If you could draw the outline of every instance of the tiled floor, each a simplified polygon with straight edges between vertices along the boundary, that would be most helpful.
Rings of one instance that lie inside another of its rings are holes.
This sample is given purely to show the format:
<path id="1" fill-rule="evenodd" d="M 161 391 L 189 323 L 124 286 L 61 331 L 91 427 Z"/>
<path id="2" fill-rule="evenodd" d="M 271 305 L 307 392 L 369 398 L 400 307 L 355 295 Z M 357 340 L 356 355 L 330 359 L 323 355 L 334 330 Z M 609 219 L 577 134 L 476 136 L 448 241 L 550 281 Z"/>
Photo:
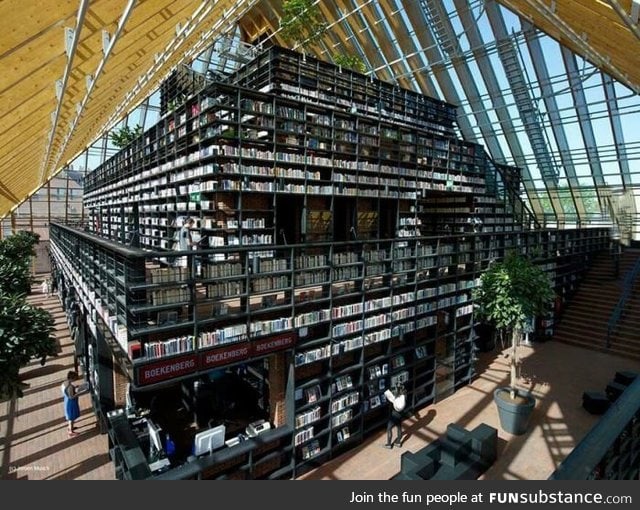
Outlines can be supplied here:
<path id="1" fill-rule="evenodd" d="M 551 341 L 523 349 L 523 386 L 531 387 L 538 400 L 529 432 L 521 436 L 512 436 L 500 430 L 492 392 L 495 387 L 504 384 L 508 378 L 508 358 L 496 352 L 483 354 L 478 378 L 470 385 L 443 401 L 425 408 L 403 424 L 405 434 L 403 448 L 385 449 L 382 431 L 356 448 L 305 475 L 304 479 L 391 479 L 399 470 L 401 453 L 408 450 L 415 451 L 442 435 L 448 424 L 454 422 L 471 429 L 483 421 L 497 428 L 499 437 L 498 460 L 482 478 L 487 479 L 546 479 L 560 462 L 596 421 L 597 417 L 589 414 L 581 407 L 582 392 L 586 390 L 602 391 L 617 370 L 640 370 L 640 363 Z M 56 335 L 60 343 L 62 353 L 42 367 L 37 360 L 23 370 L 24 381 L 30 385 L 23 398 L 0 403 L 0 479 L 114 479 L 113 467 L 107 455 L 107 437 L 98 433 L 88 396 L 80 399 L 82 414 L 78 424 L 82 433 L 74 438 L 67 437 L 62 410 L 60 387 L 67 371 L 73 368 L 72 347 L 63 313 L 57 300 L 35 292 L 29 299 L 49 310 L 55 315 L 57 326 Z"/>
<path id="2" fill-rule="evenodd" d="M 80 397 L 81 416 L 77 423 L 79 435 L 70 439 L 67 434 L 62 402 L 61 385 L 68 371 L 74 369 L 73 350 L 68 328 L 58 299 L 41 294 L 38 289 L 29 297 L 29 301 L 51 311 L 56 321 L 55 335 L 60 345 L 59 356 L 50 360 L 42 367 L 37 359 L 22 370 L 23 381 L 28 385 L 24 397 L 0 403 L 0 479 L 114 479 L 114 468 L 108 456 L 107 436 L 98 434 L 89 396 Z"/>

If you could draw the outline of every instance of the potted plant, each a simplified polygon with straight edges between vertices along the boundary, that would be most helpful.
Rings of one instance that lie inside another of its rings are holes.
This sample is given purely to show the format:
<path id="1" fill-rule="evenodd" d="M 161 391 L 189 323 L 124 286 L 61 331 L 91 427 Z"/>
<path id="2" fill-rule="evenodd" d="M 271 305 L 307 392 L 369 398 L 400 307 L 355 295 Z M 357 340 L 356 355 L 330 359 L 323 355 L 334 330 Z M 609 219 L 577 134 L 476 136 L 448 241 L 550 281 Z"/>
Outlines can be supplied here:
<path id="1" fill-rule="evenodd" d="M 366 67 L 365 63 L 361 57 L 357 55 L 348 54 L 344 53 L 340 53 L 333 56 L 333 62 L 341 68 L 348 69 L 361 73 L 366 73 Z"/>
<path id="2" fill-rule="evenodd" d="M 480 285 L 475 289 L 473 297 L 477 316 L 494 326 L 498 331 L 511 337 L 510 368 L 510 386 L 496 389 L 494 393 L 494 399 L 497 405 L 502 428 L 507 432 L 518 435 L 526 432 L 531 414 L 535 406 L 535 399 L 530 393 L 517 388 L 519 365 L 518 347 L 521 342 L 524 328 L 530 318 L 539 315 L 554 298 L 554 290 L 549 277 L 527 257 L 511 251 L 503 261 L 494 262 L 480 278 Z"/>
<path id="3" fill-rule="evenodd" d="M 121 148 L 125 147 L 134 140 L 142 134 L 142 126 L 138 124 L 133 128 L 129 127 L 131 126 L 126 125 L 111 132 L 111 140 L 114 146 Z"/>

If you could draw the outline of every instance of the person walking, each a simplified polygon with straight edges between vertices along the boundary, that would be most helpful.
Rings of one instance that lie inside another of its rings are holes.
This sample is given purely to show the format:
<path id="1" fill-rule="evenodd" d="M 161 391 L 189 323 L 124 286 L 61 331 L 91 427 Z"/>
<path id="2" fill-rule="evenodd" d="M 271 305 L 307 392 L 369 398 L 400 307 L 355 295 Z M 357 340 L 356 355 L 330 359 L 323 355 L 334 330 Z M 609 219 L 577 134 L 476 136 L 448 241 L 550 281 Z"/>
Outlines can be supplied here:
<path id="1" fill-rule="evenodd" d="M 80 412 L 78 398 L 83 392 L 78 389 L 74 384 L 74 381 L 78 379 L 78 374 L 74 371 L 69 371 L 66 380 L 62 385 L 62 390 L 64 401 L 64 414 L 68 424 L 67 431 L 70 437 L 77 435 L 74 429 L 74 422 L 80 417 Z"/>
<path id="2" fill-rule="evenodd" d="M 56 269 L 54 272 L 53 270 L 50 280 L 50 289 L 51 295 L 53 295 L 57 294 L 58 288 L 58 272 Z"/>
<path id="3" fill-rule="evenodd" d="M 386 390 L 384 394 L 389 403 L 389 415 L 387 423 L 387 441 L 385 446 L 390 449 L 394 446 L 401 447 L 402 445 L 402 427 L 401 425 L 404 411 L 406 404 L 406 391 L 403 383 L 398 383 L 392 392 L 390 389 Z M 395 427 L 397 431 L 397 437 L 394 443 L 392 442 L 393 430 Z"/>

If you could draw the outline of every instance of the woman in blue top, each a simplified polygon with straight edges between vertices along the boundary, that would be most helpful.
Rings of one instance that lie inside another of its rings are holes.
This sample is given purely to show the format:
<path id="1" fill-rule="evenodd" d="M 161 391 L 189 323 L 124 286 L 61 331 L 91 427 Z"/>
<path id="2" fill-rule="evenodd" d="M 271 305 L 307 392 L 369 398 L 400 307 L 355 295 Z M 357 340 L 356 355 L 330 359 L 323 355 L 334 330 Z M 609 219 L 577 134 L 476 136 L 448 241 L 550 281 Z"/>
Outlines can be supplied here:
<path id="1" fill-rule="evenodd" d="M 77 399 L 80 394 L 73 382 L 78 378 L 78 374 L 74 371 L 69 371 L 67 375 L 67 380 L 62 385 L 62 391 L 64 399 L 64 411 L 65 417 L 68 423 L 68 436 L 74 436 L 77 434 L 74 429 L 74 423 L 80 415 L 79 403 Z"/>

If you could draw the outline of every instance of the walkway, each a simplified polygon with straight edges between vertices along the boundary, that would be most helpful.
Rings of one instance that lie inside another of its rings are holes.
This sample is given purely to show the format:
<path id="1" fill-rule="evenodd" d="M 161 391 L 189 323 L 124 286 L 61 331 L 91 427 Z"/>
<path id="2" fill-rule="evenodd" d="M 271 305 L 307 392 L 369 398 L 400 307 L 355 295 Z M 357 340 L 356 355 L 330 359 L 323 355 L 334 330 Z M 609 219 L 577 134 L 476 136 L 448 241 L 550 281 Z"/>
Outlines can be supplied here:
<path id="1" fill-rule="evenodd" d="M 31 480 L 54 479 L 114 479 L 114 469 L 108 455 L 108 436 L 99 434 L 89 396 L 80 397 L 81 417 L 77 422 L 79 434 L 72 438 L 68 437 L 63 413 L 61 387 L 68 371 L 73 369 L 73 348 L 64 314 L 57 297 L 48 298 L 40 292 L 39 287 L 35 286 L 29 301 L 50 311 L 55 319 L 55 334 L 61 350 L 56 358 L 50 359 L 42 367 L 37 359 L 21 371 L 23 380 L 28 386 L 22 398 L 0 402 L 0 479 L 26 479 Z"/>

